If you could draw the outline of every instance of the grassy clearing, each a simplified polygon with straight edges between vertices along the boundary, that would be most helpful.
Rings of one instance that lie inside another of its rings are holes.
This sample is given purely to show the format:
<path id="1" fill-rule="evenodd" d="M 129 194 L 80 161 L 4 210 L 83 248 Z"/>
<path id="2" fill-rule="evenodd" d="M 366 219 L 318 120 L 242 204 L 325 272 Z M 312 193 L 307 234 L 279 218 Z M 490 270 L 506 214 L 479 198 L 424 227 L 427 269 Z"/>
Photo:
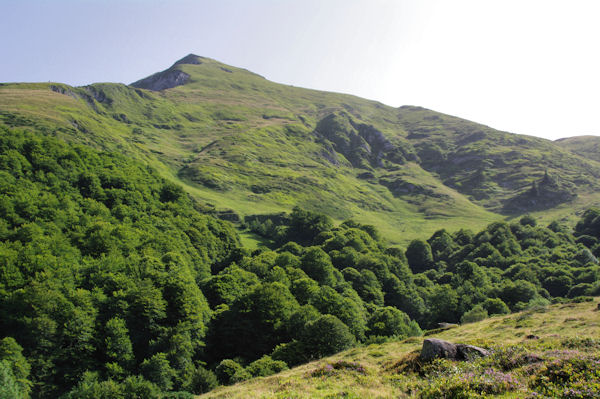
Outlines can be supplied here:
<path id="1" fill-rule="evenodd" d="M 414 373 L 414 353 L 421 348 L 423 337 L 358 347 L 269 377 L 255 379 L 227 387 L 222 387 L 199 398 L 207 398 L 360 398 L 418 398 L 454 386 L 476 396 L 459 396 L 464 397 L 479 397 L 472 381 L 476 381 L 479 388 L 490 391 L 485 397 L 514 398 L 530 397 L 533 392 L 552 392 L 555 387 L 542 377 L 551 375 L 552 367 L 559 370 L 577 366 L 577 359 L 588 359 L 594 365 L 600 358 L 600 313 L 597 309 L 598 298 L 592 302 L 559 304 L 500 317 L 493 317 L 480 322 L 464 325 L 428 336 L 459 343 L 467 343 L 489 348 L 495 352 L 490 358 L 477 361 L 460 363 L 439 361 Z M 591 384 L 599 376 L 587 375 L 583 372 L 578 378 Z M 523 360 L 527 355 L 540 357 L 540 361 L 528 363 Z M 469 384 L 463 381 L 465 376 L 472 376 Z M 571 381 L 567 384 L 575 386 L 576 382 Z M 552 395 L 560 395 L 560 389 Z M 441 397 L 460 397 L 456 396 L 436 396 Z"/>

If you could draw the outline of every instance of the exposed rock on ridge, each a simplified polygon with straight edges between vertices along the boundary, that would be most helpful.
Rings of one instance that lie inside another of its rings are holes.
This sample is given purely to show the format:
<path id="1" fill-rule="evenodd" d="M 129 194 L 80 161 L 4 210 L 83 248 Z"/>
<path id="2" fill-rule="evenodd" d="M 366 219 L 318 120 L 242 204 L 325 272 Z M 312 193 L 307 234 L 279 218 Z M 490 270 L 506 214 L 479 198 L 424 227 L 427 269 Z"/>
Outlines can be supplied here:
<path id="1" fill-rule="evenodd" d="M 203 63 L 203 57 L 198 56 L 193 54 L 189 54 L 176 62 L 168 69 L 164 71 L 156 73 L 150 76 L 135 82 L 130 85 L 134 87 L 146 89 L 154 91 L 159 91 L 175 87 L 186 84 L 190 80 L 190 75 L 174 67 L 185 64 L 199 65 Z"/>
<path id="2" fill-rule="evenodd" d="M 398 164 L 404 164 L 407 159 L 412 160 L 414 155 L 411 148 L 405 148 L 397 143 L 393 143 L 374 127 L 370 125 L 357 122 L 344 112 L 334 112 L 319 121 L 314 133 L 323 141 L 327 150 L 325 158 L 337 166 L 337 158 L 333 156 L 331 149 L 345 157 L 354 168 L 370 169 L 374 167 L 383 167 L 385 160 Z"/>
<path id="3" fill-rule="evenodd" d="M 165 71 L 160 72 L 138 81 L 131 84 L 133 87 L 146 89 L 154 91 L 160 91 L 182 85 L 188 82 L 190 75 L 182 71 L 175 69 L 169 69 Z"/>
<path id="4" fill-rule="evenodd" d="M 552 177 L 546 172 L 542 179 L 533 182 L 530 189 L 523 192 L 509 200 L 505 205 L 504 209 L 508 212 L 523 212 L 532 209 L 547 209 L 569 201 L 576 197 L 576 191 L 572 184 L 564 183 L 560 182 L 557 178 Z"/>

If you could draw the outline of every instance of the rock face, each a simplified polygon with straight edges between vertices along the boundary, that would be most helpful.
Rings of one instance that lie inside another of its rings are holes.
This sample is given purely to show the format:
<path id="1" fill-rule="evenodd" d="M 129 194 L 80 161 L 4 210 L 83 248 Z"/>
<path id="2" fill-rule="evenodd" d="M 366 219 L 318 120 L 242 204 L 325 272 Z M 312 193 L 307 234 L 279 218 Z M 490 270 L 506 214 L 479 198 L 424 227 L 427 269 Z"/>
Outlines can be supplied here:
<path id="1" fill-rule="evenodd" d="M 194 65 L 199 65 L 203 63 L 204 58 L 194 54 L 190 54 L 174 63 L 172 67 L 164 71 L 156 73 L 150 76 L 135 82 L 130 85 L 134 87 L 155 91 L 159 91 L 183 85 L 189 81 L 190 75 L 176 68 L 176 66 L 185 64 Z"/>
<path id="2" fill-rule="evenodd" d="M 546 172 L 542 179 L 533 182 L 529 190 L 524 191 L 506 202 L 504 208 L 508 212 L 528 211 L 534 209 L 546 209 L 554 207 L 562 203 L 571 201 L 577 196 L 574 185 L 568 182 L 561 182 L 556 178 L 551 176 Z"/>
<path id="3" fill-rule="evenodd" d="M 477 357 L 484 357 L 489 355 L 488 351 L 482 348 L 470 345 L 460 344 L 454 344 L 450 342 L 432 338 L 424 340 L 422 350 L 420 356 L 423 361 L 429 361 L 438 358 L 445 358 L 455 360 L 470 360 Z"/>
<path id="4" fill-rule="evenodd" d="M 156 91 L 164 90 L 185 84 L 190 79 L 190 75 L 178 69 L 170 69 L 160 72 L 138 81 L 131 84 L 133 87 L 146 89 Z"/>
<path id="5" fill-rule="evenodd" d="M 414 160 L 414 155 L 409 144 L 393 143 L 388 140 L 383 133 L 372 126 L 355 121 L 348 113 L 342 111 L 329 114 L 318 122 L 314 133 L 324 144 L 345 157 L 355 168 L 370 169 L 374 167 L 382 167 L 385 160 L 398 164 L 403 164 L 408 160 Z M 334 165 L 336 162 L 328 158 Z"/>

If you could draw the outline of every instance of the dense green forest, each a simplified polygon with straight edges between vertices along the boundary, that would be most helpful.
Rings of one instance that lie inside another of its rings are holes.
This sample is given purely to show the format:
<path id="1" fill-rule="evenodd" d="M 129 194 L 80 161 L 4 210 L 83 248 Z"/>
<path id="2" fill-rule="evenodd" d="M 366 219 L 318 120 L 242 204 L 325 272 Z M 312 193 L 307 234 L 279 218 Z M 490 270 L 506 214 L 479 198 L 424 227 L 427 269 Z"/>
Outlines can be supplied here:
<path id="1" fill-rule="evenodd" d="M 290 214 L 266 216 L 245 221 L 248 228 L 268 240 L 269 246 L 252 251 L 242 247 L 233 224 L 216 219 L 178 186 L 164 180 L 152 168 L 117 153 L 101 151 L 33 133 L 0 128 L 0 398 L 186 398 L 224 384 L 265 375 L 357 345 L 417 335 L 442 323 L 465 323 L 566 298 L 600 294 L 600 210 L 587 210 L 574 230 L 555 221 L 544 228 L 528 215 L 511 223 L 498 222 L 477 233 L 466 230 L 451 232 L 441 229 L 426 240 L 413 240 L 407 248 L 390 247 L 375 227 L 349 220 L 337 226 L 326 216 L 296 208 Z"/>

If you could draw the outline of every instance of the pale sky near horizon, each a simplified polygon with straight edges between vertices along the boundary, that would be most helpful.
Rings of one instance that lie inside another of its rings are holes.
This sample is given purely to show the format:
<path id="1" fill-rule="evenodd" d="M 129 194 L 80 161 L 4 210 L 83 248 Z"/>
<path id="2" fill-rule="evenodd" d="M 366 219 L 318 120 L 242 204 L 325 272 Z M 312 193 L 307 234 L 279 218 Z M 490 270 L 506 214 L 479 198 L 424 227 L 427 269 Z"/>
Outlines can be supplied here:
<path id="1" fill-rule="evenodd" d="M 231 65 L 248 69 L 276 82 L 317 89 L 353 94 L 394 106 L 417 105 L 482 123 L 498 129 L 552 139 L 587 134 L 600 135 L 600 1 L 589 0 L 554 1 L 550 0 L 255 0 L 0 0 L 0 82 L 33 81 L 54 81 L 77 85 L 108 81 L 129 83 L 166 68 L 189 53 L 210 57 Z"/>

